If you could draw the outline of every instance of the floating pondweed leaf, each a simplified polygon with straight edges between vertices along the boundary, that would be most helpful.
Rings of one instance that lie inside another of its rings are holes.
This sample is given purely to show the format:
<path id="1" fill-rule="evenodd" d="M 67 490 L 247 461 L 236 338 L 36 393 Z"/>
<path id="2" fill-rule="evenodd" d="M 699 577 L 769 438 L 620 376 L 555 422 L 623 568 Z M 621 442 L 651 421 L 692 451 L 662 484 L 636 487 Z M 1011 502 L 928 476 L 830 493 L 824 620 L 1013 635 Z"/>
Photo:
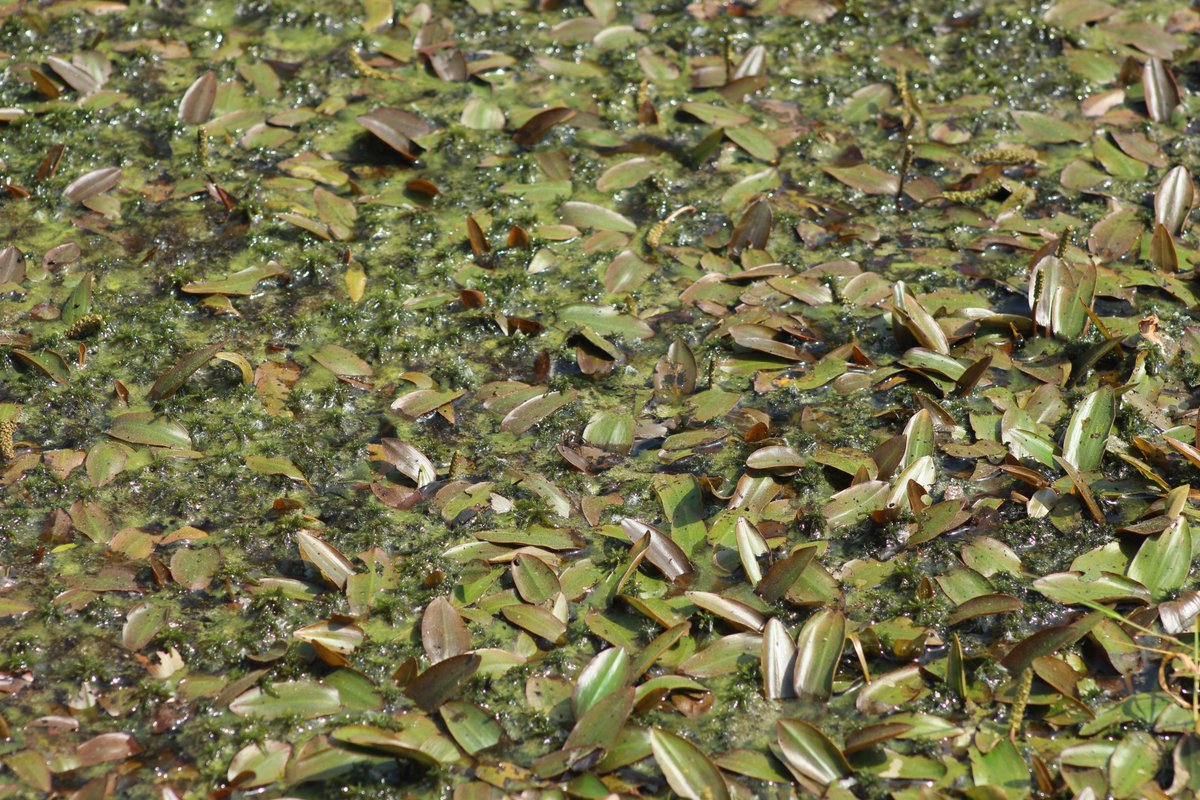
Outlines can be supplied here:
<path id="1" fill-rule="evenodd" d="M 650 742 L 655 761 L 675 794 L 689 800 L 728 800 L 729 792 L 721 773 L 700 749 L 685 739 L 658 728 L 652 728 L 650 734 Z"/>
<path id="2" fill-rule="evenodd" d="M 1063 459 L 1082 472 L 1094 470 L 1100 467 L 1107 445 L 1109 433 L 1116 419 L 1117 401 L 1114 391 L 1108 387 L 1101 387 L 1087 396 L 1072 415 L 1063 438 Z"/>
<path id="3" fill-rule="evenodd" d="M 653 160 L 643 157 L 637 157 L 616 164 L 606 170 L 596 182 L 596 188 L 603 192 L 612 192 L 633 187 L 660 169 L 659 165 Z"/>
<path id="4" fill-rule="evenodd" d="M 637 228 L 633 221 L 614 210 L 590 203 L 579 201 L 568 201 L 560 206 L 558 210 L 559 217 L 564 223 L 581 228 L 592 228 L 602 231 L 613 231 L 632 234 L 636 232 Z"/>
<path id="5" fill-rule="evenodd" d="M 763 679 L 764 695 L 769 699 L 781 699 L 794 697 L 794 670 L 796 659 L 796 645 L 786 628 L 778 619 L 773 617 L 767 621 L 763 631 L 762 641 L 761 668 Z"/>
<path id="6" fill-rule="evenodd" d="M 1145 103 L 1151 119 L 1156 122 L 1168 122 L 1174 110 L 1180 101 L 1180 93 L 1174 77 L 1160 58 L 1152 57 L 1145 62 L 1142 72 L 1142 81 Z"/>
<path id="7" fill-rule="evenodd" d="M 794 669 L 794 687 L 796 694 L 802 697 L 813 697 L 827 699 L 831 696 L 835 672 L 843 650 L 846 636 L 846 618 L 839 610 L 826 609 L 817 612 L 808 619 L 796 639 L 796 659 Z"/>
<path id="8" fill-rule="evenodd" d="M 282 777 L 292 751 L 291 744 L 274 740 L 266 740 L 262 745 L 255 743 L 247 745 L 236 754 L 230 763 L 227 773 L 227 780 L 240 788 L 251 788 L 270 785 Z"/>
<path id="9" fill-rule="evenodd" d="M 181 100 L 178 113 L 181 120 L 187 123 L 195 125 L 202 125 L 210 119 L 217 91 L 217 82 L 215 73 L 210 70 L 204 73 L 192 83 Z"/>
<path id="10" fill-rule="evenodd" d="M 340 345 L 326 344 L 314 351 L 311 355 L 315 361 L 339 377 L 362 378 L 369 378 L 373 376 L 374 371 L 370 364 Z"/>
<path id="11" fill-rule="evenodd" d="M 350 661 L 346 658 L 364 643 L 365 637 L 363 629 L 357 625 L 347 622 L 326 620 L 294 630 L 293 639 L 312 645 L 321 661 L 333 666 L 346 666 Z"/>
<path id="12" fill-rule="evenodd" d="M 427 135 L 433 131 L 431 126 L 415 114 L 394 107 L 381 107 L 356 118 L 360 124 L 392 148 L 411 161 L 416 161 L 414 140 Z"/>
<path id="13" fill-rule="evenodd" d="M 815 556 L 817 548 L 813 545 L 800 546 L 788 556 L 775 562 L 757 583 L 755 593 L 769 603 L 773 603 L 785 596 L 799 583 L 806 569 Z"/>
<path id="14" fill-rule="evenodd" d="M 629 657 L 624 648 L 608 648 L 597 655 L 580 673 L 570 702 L 577 720 L 606 696 L 623 688 L 629 679 Z"/>
<path id="15" fill-rule="evenodd" d="M 424 710 L 432 712 L 453 696 L 478 670 L 482 662 L 481 656 L 472 653 L 452 656 L 440 661 L 427 669 L 411 681 L 405 688 L 405 694 Z"/>
<path id="16" fill-rule="evenodd" d="M 429 766 L 447 765 L 460 761 L 461 755 L 453 743 L 439 732 L 436 725 L 425 716 L 410 712 L 397 717 L 398 729 L 387 729 L 365 725 L 351 725 L 339 727 L 330 733 L 330 739 L 343 746 L 348 746 L 387 753 L 391 755 L 410 759 Z"/>
<path id="17" fill-rule="evenodd" d="M 1082 124 L 1072 123 L 1041 112 L 1015 110 L 1010 113 L 1019 128 L 1035 143 L 1043 143 L 1086 142 L 1091 136 L 1090 127 Z"/>
<path id="18" fill-rule="evenodd" d="M 446 598 L 439 597 L 433 600 L 422 615 L 421 636 L 423 647 L 432 664 L 466 653 L 471 647 L 471 635 L 461 617 Z"/>
<path id="19" fill-rule="evenodd" d="M 205 591 L 221 563 L 220 552 L 214 547 L 193 548 L 177 549 L 170 560 L 170 569 L 173 580 L 192 591 Z"/>
<path id="20" fill-rule="evenodd" d="M 147 396 L 152 401 L 162 400 L 176 393 L 193 373 L 206 364 L 226 345 L 228 341 L 219 341 L 213 344 L 190 353 L 184 356 L 168 370 L 162 374 L 151 388 Z"/>
<path id="21" fill-rule="evenodd" d="M 945 619 L 945 625 L 952 626 L 964 621 L 982 616 L 1018 611 L 1024 607 L 1022 601 L 1010 595 L 1002 594 L 986 594 L 971 598 L 958 605 Z"/>
<path id="22" fill-rule="evenodd" d="M 74 64 L 52 56 L 47 59 L 47 63 L 63 81 L 80 94 L 85 96 L 93 94 L 101 88 L 102 82 L 92 73 Z"/>
<path id="23" fill-rule="evenodd" d="M 664 533 L 645 523 L 632 518 L 624 518 L 621 523 L 622 531 L 631 543 L 637 543 L 644 537 L 649 536 L 649 544 L 646 557 L 669 581 L 686 583 L 696 571 L 683 549 Z"/>
<path id="24" fill-rule="evenodd" d="M 760 196 L 749 203 L 740 220 L 732 232 L 728 248 L 731 256 L 738 256 L 745 248 L 765 249 L 772 228 L 773 216 L 769 203 L 765 197 Z"/>
<path id="25" fill-rule="evenodd" d="M 807 722 L 796 719 L 782 719 L 777 722 L 777 739 L 786 766 L 798 779 L 816 782 L 818 786 L 824 788 L 852 774 L 852 770 L 841 750 L 820 730 Z"/>
<path id="26" fill-rule="evenodd" d="M 1191 566 L 1193 547 L 1193 538 L 1187 518 L 1179 515 L 1171 523 L 1166 530 L 1145 540 L 1130 563 L 1126 573 L 1128 577 L 1148 588 L 1155 599 L 1161 599 L 1183 586 Z"/>
<path id="27" fill-rule="evenodd" d="M 838 181 L 869 195 L 896 195 L 900 187 L 899 177 L 882 171 L 868 163 L 861 163 L 853 166 L 823 166 L 822 170 Z"/>
<path id="28" fill-rule="evenodd" d="M 902 341 L 906 335 L 923 347 L 942 355 L 949 354 L 949 343 L 945 333 L 934 319 L 915 297 L 908 293 L 904 281 L 899 281 L 893 286 L 892 299 L 892 327 L 897 339 Z"/>
<path id="29" fill-rule="evenodd" d="M 574 390 L 567 392 L 551 392 L 534 396 L 512 409 L 503 419 L 500 426 L 501 430 L 516 435 L 521 435 L 545 418 L 573 401 L 578 394 Z"/>
<path id="30" fill-rule="evenodd" d="M 245 457 L 246 467 L 254 472 L 266 475 L 281 475 L 297 482 L 303 483 L 311 490 L 313 489 L 303 474 L 289 458 L 249 455 Z"/>
<path id="31" fill-rule="evenodd" d="M 715 593 L 695 591 L 685 593 L 686 597 L 697 606 L 728 622 L 735 627 L 757 633 L 761 632 L 766 621 L 761 612 L 745 603 Z"/>
<path id="32" fill-rule="evenodd" d="M 576 110 L 563 107 L 552 107 L 537 113 L 517 129 L 513 136 L 513 142 L 522 147 L 529 147 L 533 145 L 554 127 L 572 119 L 576 114 Z"/>
<path id="33" fill-rule="evenodd" d="M 439 712 L 451 735 L 463 750 L 473 756 L 500 743 L 503 735 L 501 727 L 497 721 L 479 706 L 463 701 L 448 701 L 441 706 Z"/>
<path id="34" fill-rule="evenodd" d="M 514 625 L 552 644 L 559 645 L 564 643 L 567 630 L 567 624 L 551 611 L 539 606 L 525 605 L 508 605 L 501 609 L 501 614 Z"/>
<path id="35" fill-rule="evenodd" d="M 9 246 L 0 251 L 0 288 L 10 284 L 15 285 L 25 280 L 26 274 L 25 258 L 19 249 L 14 246 Z"/>
<path id="36" fill-rule="evenodd" d="M 110 436 L 130 443 L 185 450 L 191 448 L 192 442 L 187 430 L 177 423 L 149 412 L 127 412 L 114 418 L 108 432 Z"/>
<path id="37" fill-rule="evenodd" d="M 1182 230 L 1195 201 L 1195 190 L 1190 172 L 1184 166 L 1175 166 L 1167 174 L 1161 182 L 1155 194 L 1154 205 L 1156 222 L 1164 227 L 1173 236 L 1178 235 Z"/>
<path id="38" fill-rule="evenodd" d="M 414 420 L 434 411 L 445 407 L 466 393 L 465 390 L 449 390 L 419 389 L 399 397 L 391 404 L 391 410 L 398 412 L 404 416 Z"/>
<path id="39" fill-rule="evenodd" d="M 144 647 L 162 630 L 170 616 L 170 606 L 162 603 L 145 602 L 139 604 L 130 610 L 127 616 L 126 622 L 122 630 L 122 645 L 128 649 L 136 651 Z"/>
<path id="40" fill-rule="evenodd" d="M 187 284 L 182 287 L 182 292 L 194 294 L 215 294 L 231 296 L 247 296 L 252 295 L 259 282 L 274 277 L 290 277 L 289 273 L 276 261 L 269 261 L 265 266 L 245 268 L 222 279 Z"/>
<path id="41" fill-rule="evenodd" d="M 469 128 L 477 130 L 502 130 L 506 122 L 505 115 L 499 106 L 489 101 L 479 97 L 474 97 L 467 101 L 463 108 L 460 119 L 460 123 Z"/>
<path id="42" fill-rule="evenodd" d="M 105 167 L 88 172 L 72 181 L 63 192 L 64 197 L 71 202 L 82 202 L 108 191 L 117 185 L 121 179 L 123 172 L 120 167 Z"/>
<path id="43" fill-rule="evenodd" d="M 292 716 L 302 719 L 313 719 L 337 713 L 341 708 L 341 702 L 336 689 L 314 681 L 298 680 L 271 684 L 265 689 L 253 688 L 240 695 L 230 703 L 229 709 L 238 716 L 262 719 L 273 719 Z"/>
<path id="44" fill-rule="evenodd" d="M 32 352 L 19 348 L 13 348 L 10 352 L 21 361 L 35 368 L 57 383 L 66 385 L 70 380 L 70 364 L 58 353 L 51 350 L 46 350 L 39 352 Z"/>
<path id="45" fill-rule="evenodd" d="M 301 558 L 316 567 L 326 580 L 340 590 L 345 588 L 347 581 L 356 571 L 354 567 L 339 550 L 308 531 L 301 530 L 294 533 Z"/>
<path id="46" fill-rule="evenodd" d="M 410 479 L 420 488 L 436 481 L 437 471 L 431 461 L 420 451 L 412 445 L 394 438 L 382 438 L 379 445 L 369 445 L 368 449 L 371 454 L 372 460 L 386 462 Z"/>

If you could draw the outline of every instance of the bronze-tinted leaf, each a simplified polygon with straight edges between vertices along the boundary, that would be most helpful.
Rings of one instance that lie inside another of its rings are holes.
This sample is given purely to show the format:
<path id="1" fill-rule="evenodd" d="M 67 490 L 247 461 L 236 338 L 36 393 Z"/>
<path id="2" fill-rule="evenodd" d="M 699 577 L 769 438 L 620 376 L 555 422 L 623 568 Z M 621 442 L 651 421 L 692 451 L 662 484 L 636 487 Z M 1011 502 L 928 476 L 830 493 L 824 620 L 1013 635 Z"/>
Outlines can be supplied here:
<path id="1" fill-rule="evenodd" d="M 513 142 L 522 147 L 529 147 L 535 143 L 554 127 L 571 119 L 576 115 L 576 110 L 563 107 L 553 107 L 539 112 L 523 124 L 513 135 Z"/>
<path id="2" fill-rule="evenodd" d="M 434 664 L 467 652 L 471 647 L 471 635 L 461 617 L 446 598 L 440 597 L 433 600 L 422 615 L 421 632 L 422 643 L 429 660 Z"/>
<path id="3" fill-rule="evenodd" d="M 1161 182 L 1155 194 L 1154 206 L 1156 222 L 1161 225 L 1174 237 L 1182 231 L 1195 201 L 1195 190 L 1190 172 L 1183 166 L 1176 166 L 1170 170 Z"/>
<path id="4" fill-rule="evenodd" d="M 107 167 L 94 170 L 81 176 L 69 184 L 64 191 L 64 197 L 71 202 L 80 202 L 96 196 L 108 191 L 117 185 L 122 175 L 122 170 L 117 167 Z"/>
<path id="5" fill-rule="evenodd" d="M 409 683 L 403 692 L 425 711 L 434 711 L 453 696 L 478 670 L 482 660 L 481 656 L 472 653 L 453 656 L 439 662 L 428 668 Z"/>
<path id="6" fill-rule="evenodd" d="M 433 130 L 431 126 L 415 114 L 394 107 L 380 107 L 366 114 L 357 117 L 357 121 L 372 133 L 406 158 L 415 161 L 413 139 L 429 134 Z"/>
<path id="7" fill-rule="evenodd" d="M 1180 100 L 1180 93 L 1174 77 L 1161 59 L 1153 57 L 1146 61 L 1142 73 L 1142 81 L 1146 106 L 1152 120 L 1159 122 L 1168 121 Z"/>
<path id="8" fill-rule="evenodd" d="M 217 91 L 217 82 L 215 73 L 210 70 L 204 73 L 192 83 L 185 93 L 181 101 L 178 114 L 180 119 L 189 124 L 198 125 L 206 123 L 210 118 Z"/>

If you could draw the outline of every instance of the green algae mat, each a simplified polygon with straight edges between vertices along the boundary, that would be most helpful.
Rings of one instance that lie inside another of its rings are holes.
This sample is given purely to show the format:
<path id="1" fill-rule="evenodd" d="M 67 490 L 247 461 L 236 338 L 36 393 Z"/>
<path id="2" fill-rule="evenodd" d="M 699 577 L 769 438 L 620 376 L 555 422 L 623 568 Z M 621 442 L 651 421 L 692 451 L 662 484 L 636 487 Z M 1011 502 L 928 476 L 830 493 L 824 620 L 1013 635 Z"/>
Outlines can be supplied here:
<path id="1" fill-rule="evenodd" d="M 863 2 L 859 0 L 617 0 L 0 2 L 0 797 L 100 798 L 898 798 L 1193 798 L 1200 792 L 1200 608 L 1192 522 L 1200 512 L 1200 335 L 1193 175 L 1200 150 L 1200 13 L 1181 2 Z"/>

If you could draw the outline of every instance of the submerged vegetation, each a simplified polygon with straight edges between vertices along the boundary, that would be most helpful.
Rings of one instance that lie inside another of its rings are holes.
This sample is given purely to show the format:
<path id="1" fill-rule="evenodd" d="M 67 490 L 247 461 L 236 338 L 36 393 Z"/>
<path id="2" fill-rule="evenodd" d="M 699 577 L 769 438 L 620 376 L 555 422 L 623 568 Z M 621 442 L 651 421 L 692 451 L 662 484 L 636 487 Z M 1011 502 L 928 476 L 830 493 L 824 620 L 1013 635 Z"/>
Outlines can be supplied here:
<path id="1" fill-rule="evenodd" d="M 1200 794 L 1200 597 L 1193 572 L 1200 463 L 1200 338 L 1194 268 L 1200 13 L 1180 2 L 957 2 L 557 0 L 66 2 L 0 3 L 0 798 L 488 797 L 1187 798 Z"/>

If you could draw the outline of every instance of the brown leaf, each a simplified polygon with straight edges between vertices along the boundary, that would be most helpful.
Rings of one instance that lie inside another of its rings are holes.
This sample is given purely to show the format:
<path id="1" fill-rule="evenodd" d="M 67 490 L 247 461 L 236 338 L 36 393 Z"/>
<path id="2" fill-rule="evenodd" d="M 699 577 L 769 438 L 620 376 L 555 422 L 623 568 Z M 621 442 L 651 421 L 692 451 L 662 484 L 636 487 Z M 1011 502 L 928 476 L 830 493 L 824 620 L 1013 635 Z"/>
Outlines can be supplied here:
<path id="1" fill-rule="evenodd" d="M 435 664 L 458 655 L 465 653 L 471 649 L 471 635 L 461 617 L 448 600 L 442 596 L 431 602 L 422 616 L 421 632 L 422 644 L 431 662 Z"/>
<path id="2" fill-rule="evenodd" d="M 215 74 L 210 70 L 201 75 L 186 91 L 181 101 L 179 109 L 179 118 L 187 123 L 197 125 L 203 124 L 209 120 L 216 95 L 217 85 Z"/>
<path id="3" fill-rule="evenodd" d="M 516 144 L 522 147 L 528 147 L 534 144 L 552 128 L 569 120 L 576 115 L 575 110 L 564 107 L 553 107 L 540 112 L 531 118 L 514 133 L 513 140 Z"/>

